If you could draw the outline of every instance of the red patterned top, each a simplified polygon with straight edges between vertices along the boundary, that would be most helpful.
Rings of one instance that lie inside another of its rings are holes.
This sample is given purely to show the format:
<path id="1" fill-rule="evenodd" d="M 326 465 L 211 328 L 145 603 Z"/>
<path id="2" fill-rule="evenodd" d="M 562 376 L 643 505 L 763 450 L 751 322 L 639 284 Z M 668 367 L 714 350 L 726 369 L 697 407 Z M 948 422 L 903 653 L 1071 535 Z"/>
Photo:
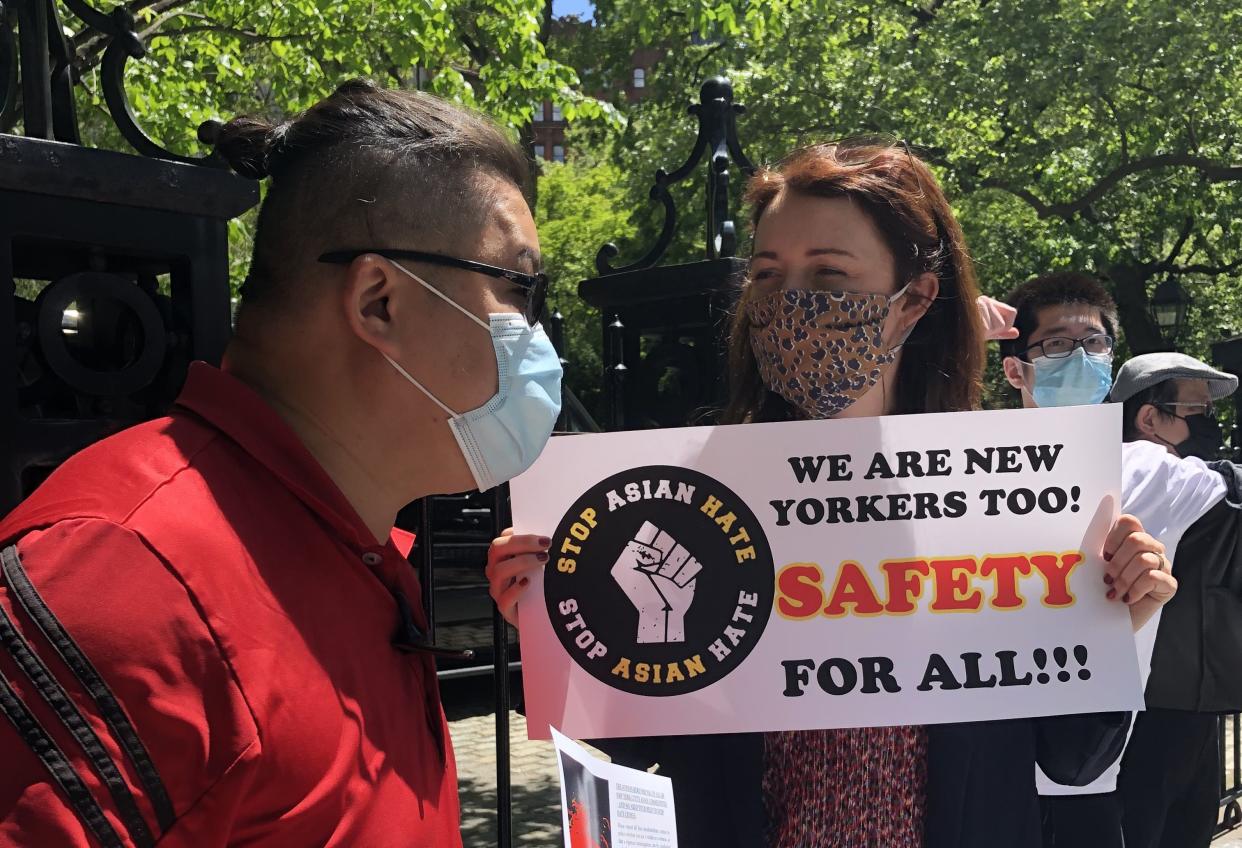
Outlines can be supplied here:
<path id="1" fill-rule="evenodd" d="M 922 848 L 927 772 L 927 736 L 924 726 L 808 731 L 788 731 L 765 734 L 764 797 L 769 822 L 767 845 L 771 848 Z"/>

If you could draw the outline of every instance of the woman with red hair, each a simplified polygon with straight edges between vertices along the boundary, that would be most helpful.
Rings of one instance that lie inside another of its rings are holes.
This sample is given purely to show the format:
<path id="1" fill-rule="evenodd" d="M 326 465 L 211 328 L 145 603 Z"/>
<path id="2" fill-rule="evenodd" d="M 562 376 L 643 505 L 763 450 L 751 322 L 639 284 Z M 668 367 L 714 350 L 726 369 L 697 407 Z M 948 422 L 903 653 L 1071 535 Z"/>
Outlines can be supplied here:
<path id="1" fill-rule="evenodd" d="M 862 141 L 807 146 L 752 177 L 747 193 L 754 239 L 749 278 L 740 296 L 730 331 L 729 402 L 721 420 L 727 424 L 974 410 L 980 403 L 985 338 L 974 272 L 961 230 L 941 189 L 928 167 L 903 147 Z M 1060 783 L 1085 784 L 1100 774 L 1120 753 L 1130 715 L 1119 713 L 958 724 L 617 740 L 600 744 L 620 762 L 643 768 L 655 763 L 673 782 L 682 848 L 1040 848 L 1041 838 L 1035 764 Z M 1101 574 L 1100 591 L 1129 605 L 1136 630 L 1176 591 L 1160 546 L 1132 517 L 1121 517 L 1105 545 L 1110 586 Z M 508 536 L 495 546 L 489 567 L 493 596 L 510 613 L 527 571 L 541 567 L 537 538 Z"/>

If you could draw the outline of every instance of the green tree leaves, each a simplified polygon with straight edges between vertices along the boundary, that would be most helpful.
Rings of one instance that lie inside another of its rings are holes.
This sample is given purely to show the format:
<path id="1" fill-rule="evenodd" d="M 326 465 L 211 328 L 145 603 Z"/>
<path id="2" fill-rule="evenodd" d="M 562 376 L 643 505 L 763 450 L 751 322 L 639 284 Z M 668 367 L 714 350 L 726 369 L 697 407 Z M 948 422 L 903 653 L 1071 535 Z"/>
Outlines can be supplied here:
<path id="1" fill-rule="evenodd" d="M 314 103 L 347 78 L 364 75 L 393 86 L 426 88 L 442 96 L 471 105 L 516 128 L 527 120 L 531 101 L 547 98 L 573 102 L 592 115 L 603 111 L 576 92 L 577 76 L 572 68 L 547 56 L 542 37 L 546 9 L 543 0 L 289 0 L 278 3 L 253 3 L 240 0 L 128 0 L 149 53 L 145 59 L 130 61 L 127 71 L 128 92 L 148 132 L 177 152 L 197 153 L 196 129 L 202 120 L 252 112 L 278 118 Z M 99 117 L 102 104 L 97 71 L 105 42 L 67 13 L 63 19 L 80 52 L 85 100 L 83 114 Z M 110 145 L 118 143 L 104 120 L 87 119 L 93 140 Z"/>
<path id="2" fill-rule="evenodd" d="M 567 381 L 586 406 L 601 420 L 601 333 L 600 314 L 577 296 L 578 282 L 596 275 L 594 259 L 600 245 L 609 242 L 626 242 L 634 233 L 624 195 L 624 185 L 616 166 L 589 156 L 577 156 L 565 164 L 544 163 L 539 181 L 536 216 L 546 268 L 552 281 L 548 307 L 560 311 L 564 317 L 565 357 L 568 362 Z"/>
<path id="3" fill-rule="evenodd" d="M 642 207 L 652 167 L 677 162 L 680 141 L 692 139 L 693 125 L 682 113 L 703 77 L 718 72 L 730 75 L 749 113 L 738 120 L 742 142 L 754 160 L 770 160 L 799 144 L 871 132 L 905 141 L 933 163 L 954 200 L 976 256 L 985 290 L 998 295 L 1029 276 L 1069 266 L 1095 272 L 1109 279 L 1122 306 L 1131 349 L 1141 352 L 1163 344 L 1147 313 L 1147 297 L 1165 275 L 1177 276 L 1196 299 L 1183 347 L 1206 357 L 1206 343 L 1223 331 L 1242 332 L 1236 278 L 1242 271 L 1242 228 L 1228 225 L 1242 214 L 1242 160 L 1237 143 L 1242 117 L 1242 9 L 1227 0 L 1112 2 L 1108 0 L 867 0 L 846 4 L 801 0 L 778 4 L 717 2 L 710 22 L 742 20 L 748 25 L 710 29 L 707 43 L 688 43 L 698 3 L 676 0 L 643 3 L 611 0 L 597 4 L 601 45 L 612 46 L 614 66 L 625 61 L 637 35 L 672 48 L 652 77 L 658 95 L 629 110 L 630 124 L 617 148 L 632 206 Z"/>

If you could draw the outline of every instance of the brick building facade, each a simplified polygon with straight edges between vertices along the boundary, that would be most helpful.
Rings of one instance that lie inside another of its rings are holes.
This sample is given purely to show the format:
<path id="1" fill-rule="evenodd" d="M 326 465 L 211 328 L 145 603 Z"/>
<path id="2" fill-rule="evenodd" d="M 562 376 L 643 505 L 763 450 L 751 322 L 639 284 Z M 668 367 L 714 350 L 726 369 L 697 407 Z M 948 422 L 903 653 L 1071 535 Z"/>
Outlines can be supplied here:
<path id="1" fill-rule="evenodd" d="M 566 124 L 559 105 L 549 101 L 535 105 L 532 123 L 533 155 L 536 160 L 564 162 L 567 154 L 566 137 Z M 617 86 L 624 92 L 626 102 L 633 103 L 646 97 L 649 91 L 647 84 L 651 69 L 663 56 L 664 51 L 657 48 L 642 48 L 633 52 L 629 76 Z M 588 26 L 572 20 L 557 21 L 560 27 L 573 26 Z M 612 92 L 600 92 L 595 96 L 606 100 Z"/>

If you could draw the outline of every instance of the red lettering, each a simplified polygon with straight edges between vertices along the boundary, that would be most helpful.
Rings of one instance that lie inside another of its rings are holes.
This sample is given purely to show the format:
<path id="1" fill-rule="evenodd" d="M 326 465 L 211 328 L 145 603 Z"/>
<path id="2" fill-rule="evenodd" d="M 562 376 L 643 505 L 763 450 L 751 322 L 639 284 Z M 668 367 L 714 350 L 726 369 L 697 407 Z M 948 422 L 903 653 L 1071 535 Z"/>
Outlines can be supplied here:
<path id="1" fill-rule="evenodd" d="M 777 610 L 780 615 L 795 619 L 803 619 L 813 617 L 819 614 L 824 602 L 822 587 L 823 573 L 817 565 L 806 563 L 793 563 L 782 568 L 777 576 Z"/>

